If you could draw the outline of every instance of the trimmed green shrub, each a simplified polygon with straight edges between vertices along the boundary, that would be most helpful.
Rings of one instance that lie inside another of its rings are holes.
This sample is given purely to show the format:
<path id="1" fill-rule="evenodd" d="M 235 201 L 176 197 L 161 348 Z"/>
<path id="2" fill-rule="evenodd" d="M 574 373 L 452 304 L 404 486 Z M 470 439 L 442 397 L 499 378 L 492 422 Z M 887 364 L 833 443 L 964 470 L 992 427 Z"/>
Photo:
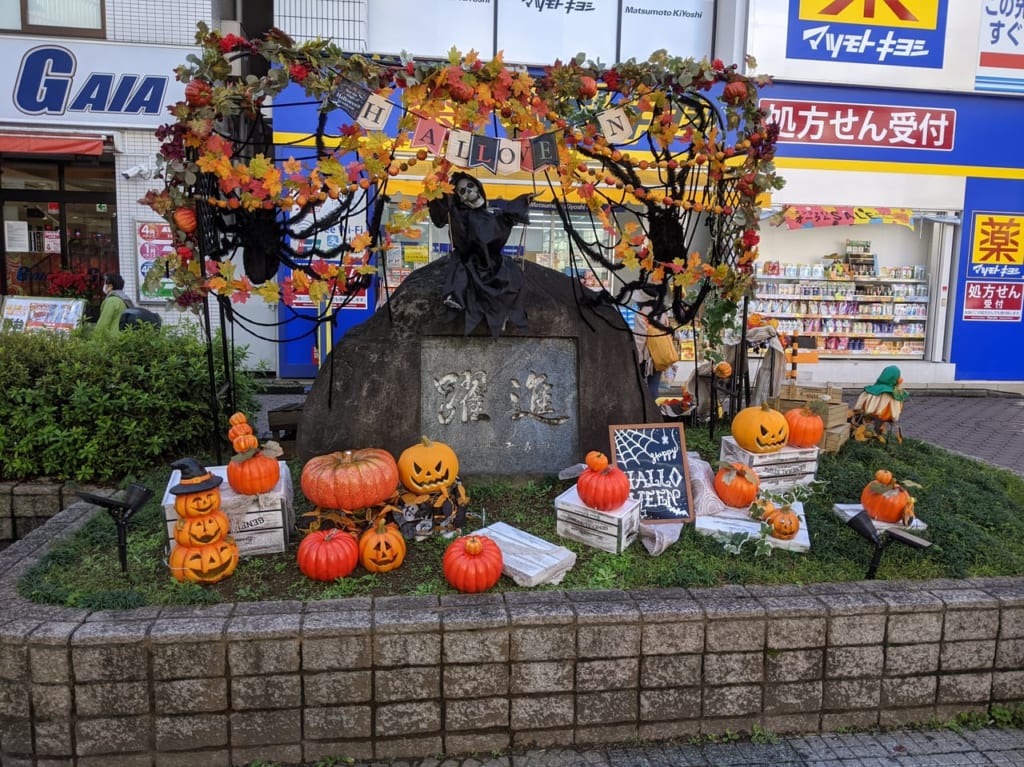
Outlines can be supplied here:
<path id="1" fill-rule="evenodd" d="M 192 454 L 210 452 L 215 440 L 225 438 L 228 416 L 219 405 L 216 422 L 211 412 L 211 389 L 206 345 L 189 326 L 154 328 L 146 324 L 109 340 L 76 334 L 66 337 L 48 333 L 0 333 L 0 474 L 1 480 L 25 480 L 43 477 L 82 482 L 120 482 L 157 464 Z M 251 413 L 258 409 L 255 378 L 240 369 L 248 353 L 245 348 L 235 348 L 232 361 L 237 408 Z M 217 337 L 213 342 L 216 391 L 226 392 L 222 345 Z"/>

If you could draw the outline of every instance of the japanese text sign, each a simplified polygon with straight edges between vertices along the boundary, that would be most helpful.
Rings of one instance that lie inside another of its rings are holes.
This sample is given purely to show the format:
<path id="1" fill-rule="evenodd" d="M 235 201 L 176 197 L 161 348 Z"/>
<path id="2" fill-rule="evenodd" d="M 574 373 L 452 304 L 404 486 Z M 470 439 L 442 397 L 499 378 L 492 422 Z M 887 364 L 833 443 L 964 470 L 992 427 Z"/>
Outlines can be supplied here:
<path id="1" fill-rule="evenodd" d="M 942 68 L 944 55 L 947 0 L 790 0 L 786 52 L 787 58 L 907 67 Z"/>
<path id="2" fill-rule="evenodd" d="M 778 143 L 791 143 L 858 146 L 949 151 L 953 150 L 956 122 L 956 111 L 951 109 L 882 105 L 771 99 L 762 99 L 761 106 L 769 112 L 770 120 L 779 124 Z"/>
<path id="3" fill-rule="evenodd" d="M 1022 306 L 1024 306 L 1024 288 L 1021 284 L 1005 282 L 985 282 L 968 280 L 965 287 L 963 313 L 963 320 L 968 321 L 987 321 L 1020 322 L 1022 318 Z"/>
<path id="4" fill-rule="evenodd" d="M 970 260 L 967 266 L 967 277 L 978 277 L 1024 281 L 1024 214 L 1004 214 L 984 212 L 974 212 L 972 223 Z"/>
<path id="5" fill-rule="evenodd" d="M 976 89 L 982 90 L 1020 93 L 1024 86 L 1024 4 L 1011 0 L 985 0 L 982 4 L 979 43 L 979 54 L 975 82 Z"/>

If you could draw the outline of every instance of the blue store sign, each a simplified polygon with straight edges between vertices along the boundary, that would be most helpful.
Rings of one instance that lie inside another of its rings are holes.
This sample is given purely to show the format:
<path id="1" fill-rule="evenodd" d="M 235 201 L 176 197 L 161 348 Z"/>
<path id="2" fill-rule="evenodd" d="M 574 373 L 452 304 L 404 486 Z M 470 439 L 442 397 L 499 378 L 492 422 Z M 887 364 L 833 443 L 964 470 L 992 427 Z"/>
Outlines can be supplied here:
<path id="1" fill-rule="evenodd" d="M 946 33 L 947 0 L 790 0 L 786 54 L 788 58 L 903 67 L 942 68 Z"/>

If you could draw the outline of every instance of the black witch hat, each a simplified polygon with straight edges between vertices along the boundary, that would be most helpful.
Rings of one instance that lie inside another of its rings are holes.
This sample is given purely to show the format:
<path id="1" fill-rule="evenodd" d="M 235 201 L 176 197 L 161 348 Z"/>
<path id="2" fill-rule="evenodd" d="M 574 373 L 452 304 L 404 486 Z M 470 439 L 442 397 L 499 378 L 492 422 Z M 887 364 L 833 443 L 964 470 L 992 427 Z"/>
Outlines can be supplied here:
<path id="1" fill-rule="evenodd" d="M 185 457 L 170 464 L 172 469 L 179 469 L 181 473 L 179 484 L 175 485 L 169 489 L 170 494 L 185 495 L 200 492 L 218 487 L 224 480 L 220 477 L 213 474 L 193 457 Z"/>

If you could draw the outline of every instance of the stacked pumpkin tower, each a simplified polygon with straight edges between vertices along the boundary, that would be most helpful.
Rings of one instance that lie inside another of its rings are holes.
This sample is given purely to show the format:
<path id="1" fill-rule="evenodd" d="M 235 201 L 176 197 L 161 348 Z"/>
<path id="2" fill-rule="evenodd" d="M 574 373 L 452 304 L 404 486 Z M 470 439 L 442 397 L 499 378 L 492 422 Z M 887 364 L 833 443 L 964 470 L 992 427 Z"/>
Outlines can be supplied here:
<path id="1" fill-rule="evenodd" d="M 219 487 L 223 480 L 206 469 L 195 459 L 190 457 L 174 462 L 171 467 L 181 471 L 180 481 L 168 490 L 175 497 L 174 508 L 179 517 L 173 528 L 175 544 L 170 553 L 168 564 L 172 576 L 178 581 L 200 583 L 215 583 L 231 575 L 237 567 L 240 552 L 234 540 L 229 534 L 230 522 L 221 508 L 221 495 Z"/>

